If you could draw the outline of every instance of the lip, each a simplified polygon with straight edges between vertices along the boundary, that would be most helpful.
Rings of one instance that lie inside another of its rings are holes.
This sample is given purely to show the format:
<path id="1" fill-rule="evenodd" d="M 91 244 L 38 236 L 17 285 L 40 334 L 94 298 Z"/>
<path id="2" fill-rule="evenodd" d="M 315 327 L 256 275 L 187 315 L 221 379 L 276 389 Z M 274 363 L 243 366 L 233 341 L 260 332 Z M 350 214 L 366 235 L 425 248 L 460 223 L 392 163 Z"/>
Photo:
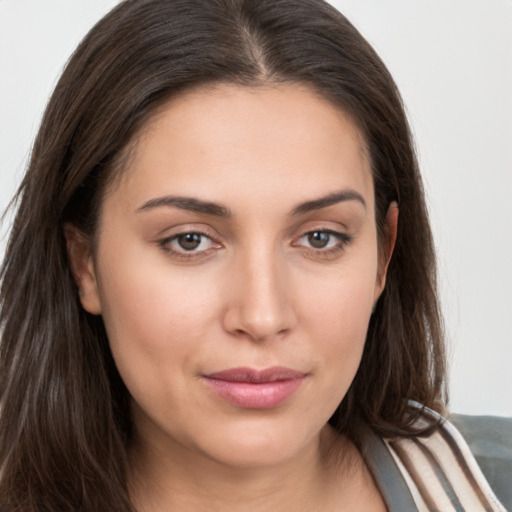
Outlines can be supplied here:
<path id="1" fill-rule="evenodd" d="M 275 367 L 259 370 L 243 367 L 224 370 L 203 376 L 203 380 L 210 390 L 228 402 L 238 407 L 250 409 L 268 409 L 276 407 L 284 402 L 296 392 L 307 375 L 306 373 L 284 367 Z"/>

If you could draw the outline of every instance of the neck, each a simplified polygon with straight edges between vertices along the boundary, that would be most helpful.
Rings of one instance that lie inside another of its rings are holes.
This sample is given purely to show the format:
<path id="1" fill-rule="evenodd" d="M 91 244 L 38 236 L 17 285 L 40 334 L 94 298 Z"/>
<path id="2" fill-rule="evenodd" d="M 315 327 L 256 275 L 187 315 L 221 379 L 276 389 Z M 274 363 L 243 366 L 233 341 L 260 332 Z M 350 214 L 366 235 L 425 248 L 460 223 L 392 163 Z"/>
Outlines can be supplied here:
<path id="1" fill-rule="evenodd" d="M 350 442 L 334 433 L 327 425 L 308 445 L 291 459 L 272 464 L 255 467 L 241 466 L 231 466 L 207 457 L 181 445 L 166 449 L 156 442 L 143 442 L 139 436 L 133 443 L 130 454 L 132 471 L 129 482 L 134 503 L 140 512 L 177 510 L 191 512 L 218 510 L 228 510 L 232 512 L 256 512 L 272 510 L 288 511 L 297 510 L 331 510 L 329 502 L 337 501 L 338 509 L 332 506 L 332 510 L 339 510 L 340 503 L 348 503 L 350 494 L 357 495 L 359 491 L 353 483 L 361 481 L 362 463 L 358 452 Z M 333 488 L 337 496 L 333 500 Z"/>

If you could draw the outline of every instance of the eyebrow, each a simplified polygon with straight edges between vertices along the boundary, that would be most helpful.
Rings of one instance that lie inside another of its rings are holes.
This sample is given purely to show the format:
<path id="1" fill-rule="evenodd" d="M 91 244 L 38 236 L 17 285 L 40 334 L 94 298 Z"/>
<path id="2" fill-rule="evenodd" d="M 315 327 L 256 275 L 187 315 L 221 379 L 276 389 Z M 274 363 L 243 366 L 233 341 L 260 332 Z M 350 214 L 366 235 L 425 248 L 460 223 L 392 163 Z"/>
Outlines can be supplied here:
<path id="1" fill-rule="evenodd" d="M 231 218 L 233 215 L 230 209 L 220 204 L 191 197 L 175 196 L 163 196 L 156 198 L 150 199 L 137 209 L 136 213 L 162 207 L 173 207 L 185 210 L 214 216 L 224 218 Z M 350 201 L 358 201 L 366 210 L 366 203 L 363 197 L 356 191 L 352 189 L 346 189 L 341 191 L 332 193 L 320 198 L 304 202 L 296 206 L 292 211 L 292 215 L 299 215 L 313 211 L 319 210 L 341 202 Z"/>
<path id="2" fill-rule="evenodd" d="M 185 210 L 205 214 L 224 218 L 228 218 L 232 216 L 231 211 L 226 207 L 213 202 L 205 201 L 193 197 L 171 196 L 165 196 L 151 199 L 138 208 L 137 212 L 145 211 L 161 207 L 174 207 Z"/>
<path id="3" fill-rule="evenodd" d="M 362 204 L 362 205 L 366 210 L 366 202 L 360 193 L 352 189 L 346 189 L 341 191 L 332 193 L 320 198 L 302 203 L 295 207 L 292 212 L 293 215 L 298 215 L 322 209 L 341 202 L 350 201 L 356 201 Z"/>

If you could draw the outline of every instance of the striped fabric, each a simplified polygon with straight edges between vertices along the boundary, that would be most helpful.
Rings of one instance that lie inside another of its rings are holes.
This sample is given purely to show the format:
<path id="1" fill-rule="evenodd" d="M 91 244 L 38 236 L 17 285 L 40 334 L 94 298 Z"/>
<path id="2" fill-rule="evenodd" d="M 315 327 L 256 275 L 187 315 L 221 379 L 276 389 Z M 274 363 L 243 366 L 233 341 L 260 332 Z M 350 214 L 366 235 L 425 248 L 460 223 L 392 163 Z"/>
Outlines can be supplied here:
<path id="1" fill-rule="evenodd" d="M 452 424 L 433 411 L 423 408 L 424 414 L 418 426 L 427 426 L 440 420 L 440 427 L 429 437 L 381 439 L 374 435 L 367 436 L 368 443 L 363 452 L 366 460 L 385 499 L 390 511 L 418 512 L 506 512 L 494 494 L 482 473 L 462 436 Z"/>

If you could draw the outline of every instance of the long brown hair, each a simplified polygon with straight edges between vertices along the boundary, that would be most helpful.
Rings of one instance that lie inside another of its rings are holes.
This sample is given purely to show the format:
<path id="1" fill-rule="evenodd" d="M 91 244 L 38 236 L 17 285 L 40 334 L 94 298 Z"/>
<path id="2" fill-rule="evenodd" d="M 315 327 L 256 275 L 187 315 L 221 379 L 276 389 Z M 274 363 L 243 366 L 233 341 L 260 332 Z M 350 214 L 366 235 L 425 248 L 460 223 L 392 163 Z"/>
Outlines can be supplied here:
<path id="1" fill-rule="evenodd" d="M 71 58 L 51 98 L 34 145 L 28 169 L 16 197 L 17 211 L 1 271 L 0 424 L 0 509 L 4 512 L 68 511 L 125 512 L 132 510 L 125 483 L 126 451 L 131 429 L 129 396 L 113 362 L 101 317 L 90 315 L 81 308 L 67 258 L 62 226 L 69 221 L 91 236 L 95 232 L 102 195 L 114 176 L 122 171 L 122 154 L 155 110 L 179 91 L 223 81 L 253 87 L 265 83 L 293 82 L 307 85 L 350 116 L 364 135 L 370 155 L 375 186 L 377 226 L 382 240 L 386 212 L 392 200 L 399 203 L 400 216 L 396 246 L 389 268 L 386 287 L 371 318 L 361 365 L 348 393 L 330 421 L 340 431 L 357 440 L 356 418 L 361 419 L 382 435 L 408 435 L 414 431 L 407 410 L 407 398 L 439 410 L 445 398 L 444 382 L 445 372 L 442 333 L 436 293 L 434 250 L 416 158 L 401 100 L 390 74 L 369 44 L 341 14 L 321 0 L 125 0 L 91 30 Z"/>

